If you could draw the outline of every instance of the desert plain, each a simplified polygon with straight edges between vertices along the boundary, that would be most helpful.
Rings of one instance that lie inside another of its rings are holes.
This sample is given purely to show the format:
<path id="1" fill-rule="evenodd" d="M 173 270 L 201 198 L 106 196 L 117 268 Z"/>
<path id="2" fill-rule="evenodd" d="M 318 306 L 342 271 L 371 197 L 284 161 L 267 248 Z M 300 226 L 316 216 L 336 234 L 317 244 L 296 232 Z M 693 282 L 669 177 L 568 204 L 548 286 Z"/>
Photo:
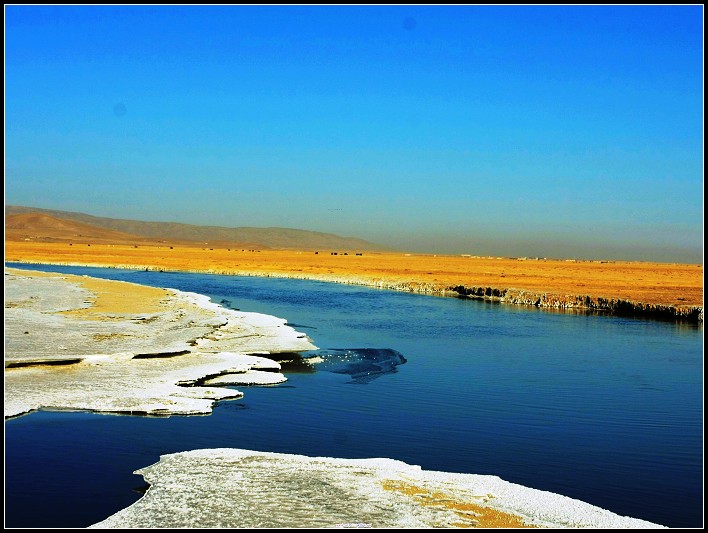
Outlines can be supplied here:
<path id="1" fill-rule="evenodd" d="M 43 263 L 221 274 L 301 278 L 442 295 L 471 295 L 515 303 L 558 308 L 585 308 L 613 311 L 617 302 L 628 303 L 649 311 L 660 309 L 702 321 L 703 293 L 703 264 L 690 264 L 568 259 L 488 257 L 468 255 L 443 255 L 406 253 L 360 252 L 353 250 L 277 250 L 191 245 L 177 243 L 129 244 L 5 241 L 5 260 L 9 262 Z"/>

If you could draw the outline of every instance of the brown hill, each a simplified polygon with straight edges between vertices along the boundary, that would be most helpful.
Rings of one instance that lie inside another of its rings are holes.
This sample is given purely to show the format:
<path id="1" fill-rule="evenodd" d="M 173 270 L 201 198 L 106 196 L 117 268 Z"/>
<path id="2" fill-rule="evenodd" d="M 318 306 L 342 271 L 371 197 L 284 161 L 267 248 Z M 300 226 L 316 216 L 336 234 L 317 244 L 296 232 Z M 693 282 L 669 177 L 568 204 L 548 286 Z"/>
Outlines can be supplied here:
<path id="1" fill-rule="evenodd" d="M 163 245 L 170 244 L 186 246 L 204 246 L 204 243 L 174 239 L 169 240 L 152 238 L 125 232 L 117 231 L 75 221 L 59 218 L 41 213 L 30 212 L 18 214 L 5 214 L 5 242 L 29 241 L 34 242 L 64 242 L 82 244 L 103 244 L 132 245 L 136 244 L 149 245 Z M 254 247 L 253 243 L 211 242 L 210 247 Z"/>
<path id="2" fill-rule="evenodd" d="M 129 238 L 147 240 L 158 243 L 174 243 L 208 245 L 212 247 L 234 247 L 311 250 L 342 250 L 385 251 L 385 247 L 358 238 L 337 236 L 333 234 L 288 228 L 270 228 L 201 226 L 170 222 L 151 222 L 100 217 L 79 213 L 18 206 L 6 206 L 6 240 L 10 237 L 14 240 L 30 238 L 36 241 L 44 231 L 47 235 L 45 239 L 56 239 L 48 227 L 35 229 L 33 236 L 21 236 L 17 232 L 8 237 L 8 220 L 19 215 L 41 215 L 60 221 L 64 224 L 76 223 L 82 225 L 82 229 L 72 234 L 77 235 L 88 231 L 87 227 L 113 232 L 107 239 L 112 242 L 121 234 L 123 239 Z M 65 236 L 60 240 L 66 240 L 71 236 Z M 23 231 L 32 233 L 28 227 Z M 40 219 L 36 219 L 36 223 L 40 225 Z M 67 234 L 74 230 L 69 230 L 63 233 Z M 43 224 L 49 224 L 45 218 Z M 120 240 L 128 243 L 133 241 Z"/>
<path id="3" fill-rule="evenodd" d="M 10 241 L 65 242 L 90 243 L 105 243 L 124 244 L 145 241 L 145 238 L 127 233 L 105 229 L 69 220 L 64 220 L 41 213 L 26 213 L 5 216 L 5 240 Z"/>

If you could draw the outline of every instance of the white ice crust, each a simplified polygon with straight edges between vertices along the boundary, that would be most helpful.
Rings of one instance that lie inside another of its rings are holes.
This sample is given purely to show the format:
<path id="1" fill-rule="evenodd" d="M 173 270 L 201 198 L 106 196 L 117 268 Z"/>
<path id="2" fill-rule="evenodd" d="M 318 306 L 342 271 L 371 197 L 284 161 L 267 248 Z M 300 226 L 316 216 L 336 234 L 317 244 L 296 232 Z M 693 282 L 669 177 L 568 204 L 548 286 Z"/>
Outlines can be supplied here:
<path id="1" fill-rule="evenodd" d="M 159 312 L 92 320 L 60 313 L 64 311 L 88 307 L 89 291 L 62 275 L 39 277 L 27 272 L 12 270 L 5 272 L 5 418 L 43 408 L 158 415 L 209 413 L 217 400 L 242 397 L 242 392 L 214 386 L 232 384 L 274 384 L 285 380 L 278 363 L 264 356 L 275 353 L 308 351 L 316 348 L 305 335 L 286 325 L 286 320 L 268 315 L 230 310 L 212 302 L 204 295 L 169 289 L 170 293 Z M 206 383 L 224 374 L 227 378 Z"/>
<path id="2" fill-rule="evenodd" d="M 260 452 L 238 449 L 204 449 L 161 456 L 159 463 L 137 471 L 151 486 L 138 502 L 91 527 L 99 528 L 246 528 L 366 526 L 375 527 L 445 527 L 474 524 L 474 514 L 457 513 L 445 506 L 442 499 L 431 502 L 394 490 L 385 490 L 386 483 L 401 483 L 457 501 L 474 503 L 518 516 L 528 525 L 563 528 L 649 528 L 662 527 L 646 521 L 621 516 L 595 506 L 563 496 L 507 482 L 495 476 L 428 471 L 393 459 L 364 459 L 354 460 Z"/>

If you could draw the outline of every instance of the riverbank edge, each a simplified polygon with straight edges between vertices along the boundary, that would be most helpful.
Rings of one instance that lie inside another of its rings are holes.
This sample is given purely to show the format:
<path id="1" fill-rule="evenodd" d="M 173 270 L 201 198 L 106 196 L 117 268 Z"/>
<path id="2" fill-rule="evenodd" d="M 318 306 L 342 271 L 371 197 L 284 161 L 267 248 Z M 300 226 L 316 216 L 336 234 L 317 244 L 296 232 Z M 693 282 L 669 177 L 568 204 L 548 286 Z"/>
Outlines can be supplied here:
<path id="1" fill-rule="evenodd" d="M 308 337 L 288 325 L 286 319 L 263 313 L 231 310 L 213 301 L 206 295 L 169 288 L 154 288 L 143 284 L 64 273 L 20 269 L 5 265 L 5 274 L 34 281 L 38 277 L 51 280 L 55 287 L 43 287 L 43 294 L 78 285 L 94 297 L 96 288 L 84 285 L 88 280 L 105 284 L 99 291 L 104 299 L 107 292 L 131 293 L 143 306 L 145 289 L 169 295 L 169 305 L 162 294 L 157 296 L 164 308 L 143 313 L 122 309 L 101 309 L 101 318 L 82 314 L 61 325 L 64 330 L 106 321 L 122 327 L 130 323 L 140 322 L 140 332 L 128 332 L 129 344 L 107 350 L 89 339 L 91 335 L 113 336 L 116 328 L 106 333 L 91 329 L 79 333 L 87 338 L 81 345 L 89 349 L 76 352 L 61 346 L 61 340 L 50 344 L 52 350 L 61 350 L 60 355 L 49 359 L 33 351 L 30 357 L 13 356 L 13 339 L 36 333 L 28 325 L 16 330 L 6 324 L 5 391 L 4 413 L 5 421 L 39 411 L 70 411 L 122 415 L 153 416 L 177 416 L 210 415 L 218 401 L 241 398 L 245 395 L 227 385 L 254 385 L 251 372 L 267 370 L 281 383 L 280 364 L 271 357 L 279 353 L 299 353 L 317 349 Z M 35 311 L 43 323 L 32 322 L 33 326 L 42 332 L 40 342 L 46 342 L 48 331 L 62 329 L 51 325 L 51 317 L 93 309 L 94 301 L 87 307 L 71 302 L 63 302 L 59 309 L 45 307 Z M 62 371 L 65 366 L 79 373 L 87 387 L 82 387 L 76 373 L 63 383 L 41 381 L 43 377 Z M 123 369 L 138 360 L 146 364 L 150 361 L 180 361 L 158 372 L 154 369 Z M 154 326 L 159 317 L 173 311 L 159 327 L 176 333 L 166 347 L 163 340 L 156 339 Z M 229 336 L 235 323 L 249 328 L 246 335 L 240 332 Z M 207 381 L 229 375 L 229 383 L 212 384 Z M 20 301 L 36 301 L 36 296 L 31 293 L 20 296 Z M 30 377 L 17 376 L 17 372 L 31 372 Z M 258 342 L 262 339 L 270 342 L 264 346 Z M 111 389 L 113 383 L 118 383 L 118 389 Z"/>
<path id="2" fill-rule="evenodd" d="M 512 288 L 468 285 L 444 286 L 424 282 L 408 281 L 395 281 L 356 275 L 346 277 L 270 271 L 243 271 L 223 269 L 173 269 L 142 264 L 107 264 L 97 263 L 12 260 L 15 264 L 107 268 L 164 272 L 180 272 L 189 273 L 308 280 L 342 284 L 364 286 L 381 289 L 446 297 L 466 298 L 559 311 L 597 312 L 616 316 L 645 318 L 666 321 L 683 321 L 703 325 L 703 306 L 686 305 L 682 306 L 637 302 L 618 298 L 604 297 L 594 297 L 587 295 L 571 295 Z"/>

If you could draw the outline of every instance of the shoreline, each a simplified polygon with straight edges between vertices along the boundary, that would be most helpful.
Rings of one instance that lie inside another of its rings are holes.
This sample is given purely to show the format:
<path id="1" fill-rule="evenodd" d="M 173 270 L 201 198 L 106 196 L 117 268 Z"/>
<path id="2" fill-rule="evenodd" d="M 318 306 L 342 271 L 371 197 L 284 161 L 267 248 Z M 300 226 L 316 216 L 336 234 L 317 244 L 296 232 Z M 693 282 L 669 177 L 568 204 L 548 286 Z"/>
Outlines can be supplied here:
<path id="1" fill-rule="evenodd" d="M 506 481 L 496 476 L 433 471 L 390 458 L 348 459 L 255 451 L 233 448 L 212 448 L 162 455 L 158 462 L 133 472 L 143 476 L 149 487 L 146 493 L 133 504 L 89 528 L 315 528 L 338 527 L 401 528 L 520 528 L 661 528 L 665 527 L 645 520 L 623 516 L 579 500 Z M 199 506 L 186 507 L 180 504 L 185 501 L 208 502 L 209 513 Z"/>
<path id="2" fill-rule="evenodd" d="M 39 272 L 5 267 L 5 418 L 9 419 L 42 409 L 52 409 L 162 416 L 200 414 L 209 414 L 218 400 L 243 397 L 243 392 L 219 386 L 284 382 L 279 363 L 268 358 L 272 354 L 308 351 L 316 348 L 307 337 L 287 325 L 287 321 L 273 316 L 226 309 L 203 295 L 124 282 L 66 274 Z"/>
<path id="3" fill-rule="evenodd" d="M 165 272 L 177 272 L 234 276 L 265 277 L 288 279 L 298 279 L 369 287 L 373 288 L 445 297 L 467 298 L 558 311 L 601 313 L 616 316 L 645 318 L 659 320 L 684 321 L 699 324 L 703 324 L 703 305 L 682 305 L 640 302 L 624 298 L 569 294 L 555 292 L 471 284 L 448 285 L 423 281 L 378 278 L 360 274 L 340 275 L 281 271 L 277 270 L 241 270 L 222 268 L 193 268 L 130 263 L 119 264 L 84 261 L 65 261 L 18 259 L 6 259 L 6 261 L 20 264 L 108 268 Z"/>

